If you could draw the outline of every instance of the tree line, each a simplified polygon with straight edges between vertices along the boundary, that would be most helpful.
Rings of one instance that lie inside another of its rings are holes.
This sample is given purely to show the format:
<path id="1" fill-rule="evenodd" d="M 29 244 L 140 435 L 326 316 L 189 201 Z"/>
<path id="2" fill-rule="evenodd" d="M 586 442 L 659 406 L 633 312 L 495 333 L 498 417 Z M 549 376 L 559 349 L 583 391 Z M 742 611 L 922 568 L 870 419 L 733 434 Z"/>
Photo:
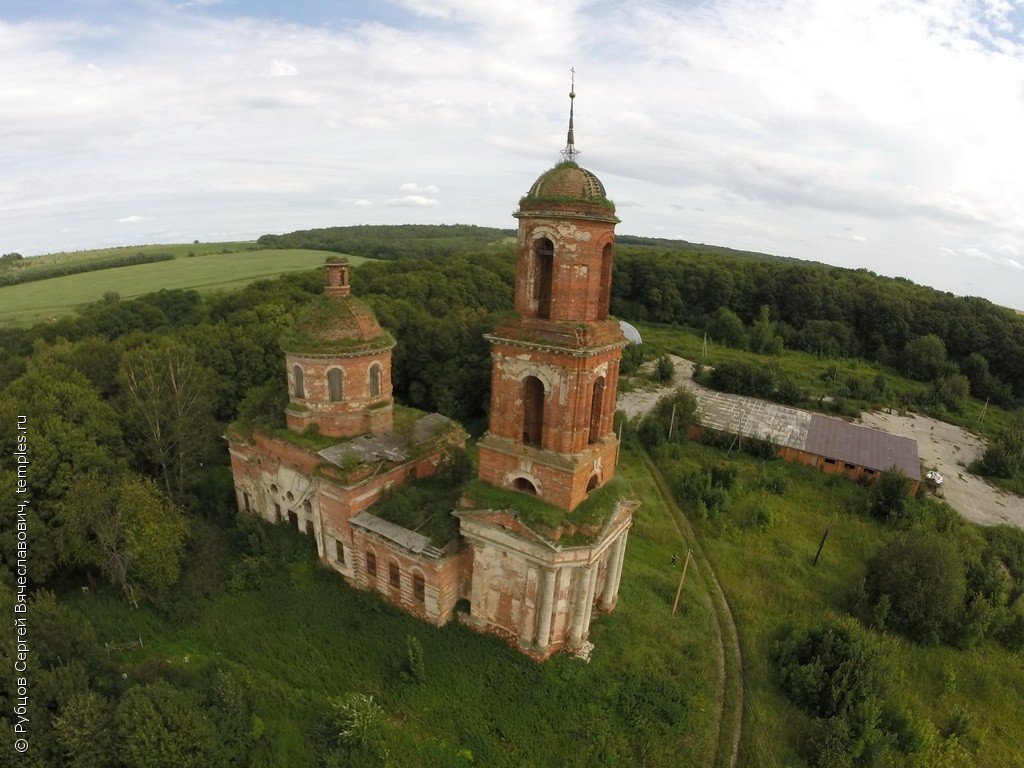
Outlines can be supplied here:
<path id="1" fill-rule="evenodd" d="M 947 364 L 956 364 L 956 374 L 968 377 L 972 395 L 1012 408 L 1024 395 L 1024 316 L 977 297 L 959 297 L 899 278 L 885 278 L 863 269 L 853 270 L 810 263 L 754 259 L 720 253 L 621 246 L 616 251 L 612 293 L 612 313 L 628 319 L 680 325 L 707 332 L 718 342 L 738 346 L 748 343 L 741 335 L 742 327 L 774 322 L 773 334 L 757 340 L 769 353 L 775 336 L 787 347 L 827 357 L 857 357 L 889 365 L 919 380 L 931 380 L 947 372 Z"/>
<path id="2" fill-rule="evenodd" d="M 105 258 L 76 261 L 75 260 L 34 266 L 31 259 L 24 259 L 18 254 L 8 254 L 0 259 L 0 287 L 107 269 L 173 260 L 175 255 L 168 253 L 145 253 L 139 252 L 135 254 L 115 256 Z M 8 257 L 17 257 L 14 261 Z"/>

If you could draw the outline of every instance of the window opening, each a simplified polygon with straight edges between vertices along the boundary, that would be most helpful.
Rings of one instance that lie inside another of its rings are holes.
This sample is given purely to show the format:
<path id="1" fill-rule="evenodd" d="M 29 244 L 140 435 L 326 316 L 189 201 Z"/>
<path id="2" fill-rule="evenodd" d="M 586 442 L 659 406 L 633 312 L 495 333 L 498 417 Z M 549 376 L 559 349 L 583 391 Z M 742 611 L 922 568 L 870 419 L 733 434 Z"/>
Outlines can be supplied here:
<path id="1" fill-rule="evenodd" d="M 413 589 L 414 597 L 417 602 L 423 603 L 425 600 L 425 581 L 423 576 L 417 573 L 413 577 Z"/>
<path id="2" fill-rule="evenodd" d="M 529 376 L 523 382 L 523 402 L 524 406 L 523 429 L 523 443 L 530 446 L 542 447 L 544 413 L 544 385 L 537 377 Z"/>
<path id="3" fill-rule="evenodd" d="M 296 398 L 301 399 L 305 399 L 304 384 L 304 380 L 302 368 L 298 365 L 293 366 L 294 389 Z"/>
<path id="4" fill-rule="evenodd" d="M 592 444 L 597 442 L 600 436 L 601 423 L 604 394 L 604 385 L 605 381 L 604 377 L 599 377 L 594 383 L 593 389 L 589 436 L 589 443 Z"/>
<path id="5" fill-rule="evenodd" d="M 381 370 L 380 366 L 376 364 L 371 367 L 369 372 L 370 376 L 370 393 L 371 397 L 379 396 L 381 391 Z"/>
<path id="6" fill-rule="evenodd" d="M 343 400 L 343 378 L 341 369 L 333 368 L 327 372 L 328 392 L 330 401 L 338 402 Z"/>
<path id="7" fill-rule="evenodd" d="M 533 297 L 537 304 L 538 317 L 545 319 L 550 318 L 552 291 L 554 246 L 552 241 L 545 237 L 536 241 L 534 253 L 534 270 Z"/>
<path id="8" fill-rule="evenodd" d="M 606 320 L 609 313 L 611 282 L 612 282 L 612 263 L 613 259 L 612 255 L 613 251 L 612 244 L 608 243 L 604 247 L 602 254 L 602 260 L 598 304 L 598 320 Z"/>
<path id="9" fill-rule="evenodd" d="M 399 566 L 394 562 L 389 562 L 389 583 L 394 588 L 400 588 L 400 573 Z"/>

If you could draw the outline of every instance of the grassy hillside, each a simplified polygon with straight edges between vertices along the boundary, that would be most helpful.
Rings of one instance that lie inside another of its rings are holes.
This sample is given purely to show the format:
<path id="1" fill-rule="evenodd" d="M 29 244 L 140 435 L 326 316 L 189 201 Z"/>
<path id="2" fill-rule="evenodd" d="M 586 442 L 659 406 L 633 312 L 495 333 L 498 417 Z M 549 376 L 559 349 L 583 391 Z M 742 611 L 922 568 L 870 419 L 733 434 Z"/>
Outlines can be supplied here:
<path id="1" fill-rule="evenodd" d="M 733 479 L 722 508 L 702 516 L 692 501 L 682 503 L 723 587 L 737 621 L 743 652 L 746 695 L 740 765 L 753 767 L 802 765 L 801 747 L 819 725 L 793 705 L 782 692 L 774 657 L 779 641 L 791 629 L 817 624 L 851 613 L 869 625 L 861 599 L 868 560 L 886 543 L 901 534 L 890 525 L 870 518 L 863 512 L 866 490 L 844 478 L 828 477 L 810 468 L 754 458 L 689 442 L 656 453 L 657 464 L 670 480 L 705 466 L 727 471 Z M 904 713 L 920 732 L 932 734 L 934 749 L 952 746 L 951 735 L 965 751 L 955 763 L 938 763 L 921 743 L 913 758 L 892 765 L 1019 766 L 1024 758 L 1019 737 L 1019 723 L 1024 714 L 1024 673 L 1019 654 L 987 640 L 968 648 L 915 644 L 896 635 L 875 633 L 893 665 L 887 708 Z M 970 536 L 974 526 L 951 515 L 945 536 Z M 813 559 L 826 528 L 830 533 L 817 566 Z M 916 525 L 926 526 L 927 514 L 923 512 Z M 954 533 L 962 525 L 965 534 Z"/>
<path id="2" fill-rule="evenodd" d="M 195 289 L 202 292 L 237 288 L 258 279 L 272 277 L 288 272 L 312 269 L 323 264 L 326 258 L 338 254 L 306 249 L 258 249 L 251 243 L 209 243 L 189 245 L 157 245 L 123 249 L 109 249 L 34 257 L 24 269 L 32 269 L 38 260 L 39 266 L 70 260 L 99 260 L 127 252 L 171 252 L 176 257 L 171 261 L 107 269 L 0 288 L 0 325 L 26 325 L 69 314 L 84 305 L 102 299 L 105 293 L 115 292 L 122 298 L 130 298 L 164 289 Z M 353 264 L 365 261 L 363 257 L 349 256 Z"/>

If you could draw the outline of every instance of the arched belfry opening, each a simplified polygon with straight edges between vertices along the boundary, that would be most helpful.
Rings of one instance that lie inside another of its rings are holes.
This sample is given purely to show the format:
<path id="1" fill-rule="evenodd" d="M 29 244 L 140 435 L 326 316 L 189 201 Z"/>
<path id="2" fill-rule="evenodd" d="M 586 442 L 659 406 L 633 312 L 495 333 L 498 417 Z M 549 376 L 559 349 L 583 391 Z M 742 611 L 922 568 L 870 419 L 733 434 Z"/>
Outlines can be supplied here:
<path id="1" fill-rule="evenodd" d="M 542 447 L 544 412 L 544 386 L 542 381 L 534 376 L 529 376 L 524 379 L 523 386 L 523 435 L 522 440 L 524 444 L 537 447 Z"/>
<path id="2" fill-rule="evenodd" d="M 610 294 L 612 279 L 613 247 L 611 243 L 606 243 L 602 251 L 601 269 L 599 289 L 597 320 L 602 321 L 607 320 L 610 310 Z"/>
<path id="3" fill-rule="evenodd" d="M 594 383 L 592 394 L 589 434 L 588 444 L 592 444 L 597 443 L 601 435 L 601 423 L 603 415 L 603 406 L 605 387 L 605 380 L 603 376 L 597 379 Z"/>
<path id="4" fill-rule="evenodd" d="M 535 241 L 534 246 L 533 281 L 533 298 L 537 305 L 537 317 L 549 320 L 551 312 L 554 248 L 553 241 L 546 237 L 542 237 Z"/>
<path id="5" fill-rule="evenodd" d="M 295 397 L 298 399 L 305 399 L 304 377 L 302 368 L 298 365 L 294 365 L 293 368 L 294 390 Z"/>

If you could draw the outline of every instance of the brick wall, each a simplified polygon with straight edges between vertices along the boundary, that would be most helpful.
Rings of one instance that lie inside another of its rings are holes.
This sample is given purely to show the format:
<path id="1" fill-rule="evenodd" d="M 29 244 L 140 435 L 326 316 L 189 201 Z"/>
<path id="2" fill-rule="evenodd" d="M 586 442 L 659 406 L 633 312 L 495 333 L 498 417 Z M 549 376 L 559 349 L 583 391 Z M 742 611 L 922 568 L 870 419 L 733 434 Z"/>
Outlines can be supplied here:
<path id="1" fill-rule="evenodd" d="M 370 354 L 347 357 L 339 356 L 326 357 L 304 356 L 291 353 L 286 355 L 287 378 L 291 405 L 286 411 L 288 427 L 300 433 L 311 424 L 318 424 L 321 434 L 342 437 L 354 436 L 368 432 L 377 434 L 391 430 L 393 425 L 391 366 L 391 350 L 387 349 Z M 335 368 L 342 372 L 342 401 L 331 401 L 328 383 L 328 371 Z M 304 397 L 296 397 L 295 365 L 302 368 Z M 380 373 L 378 395 L 371 394 L 371 370 L 372 366 L 378 366 Z"/>

